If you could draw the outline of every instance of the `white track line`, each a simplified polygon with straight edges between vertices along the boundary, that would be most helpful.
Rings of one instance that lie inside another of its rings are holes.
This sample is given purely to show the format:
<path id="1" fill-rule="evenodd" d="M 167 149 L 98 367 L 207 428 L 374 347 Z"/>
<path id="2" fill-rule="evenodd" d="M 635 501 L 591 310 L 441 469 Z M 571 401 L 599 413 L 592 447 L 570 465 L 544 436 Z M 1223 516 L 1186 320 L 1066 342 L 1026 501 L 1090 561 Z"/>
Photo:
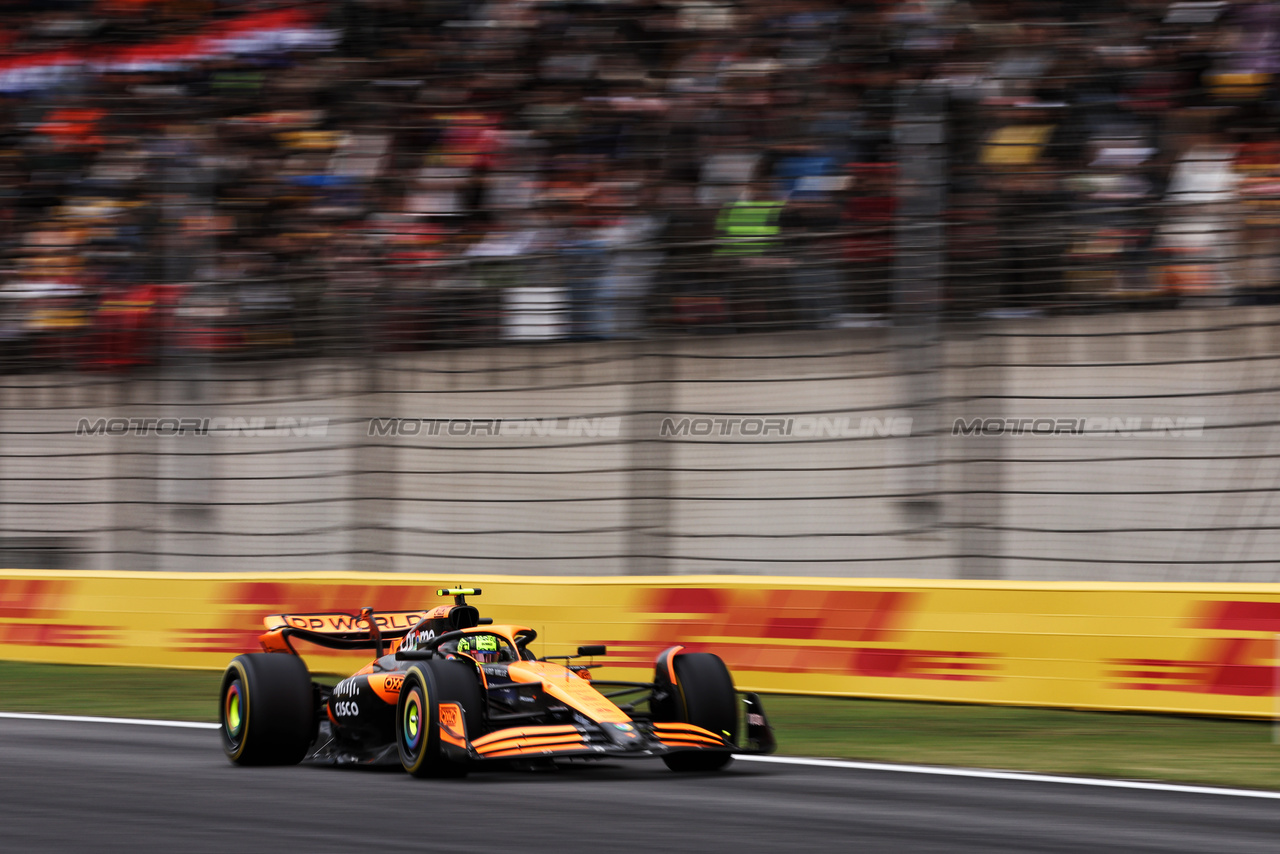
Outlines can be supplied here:
<path id="1" fill-rule="evenodd" d="M 801 766 L 1000 780 L 1036 783 L 1063 784 L 1109 788 L 1280 800 L 1280 792 L 1135 781 L 1047 775 L 979 769 L 864 762 L 780 756 L 737 755 L 737 760 Z M 0 712 L 0 719 L 36 720 L 83 723 L 102 723 L 212 730 L 221 727 L 215 723 L 87 716 Z"/>
<path id="2" fill-rule="evenodd" d="M 1002 780 L 1024 782 L 1077 785 L 1110 788 L 1227 796 L 1280 800 L 1280 792 L 1151 782 L 1048 775 L 967 768 L 955 768 L 804 758 L 800 757 L 737 755 L 736 760 L 832 768 Z"/>
<path id="3" fill-rule="evenodd" d="M 107 723 L 195 729 L 217 729 L 221 726 L 217 723 L 173 721 L 142 719 L 105 717 L 64 715 L 0 712 L 0 719 L 36 720 L 83 723 Z"/>

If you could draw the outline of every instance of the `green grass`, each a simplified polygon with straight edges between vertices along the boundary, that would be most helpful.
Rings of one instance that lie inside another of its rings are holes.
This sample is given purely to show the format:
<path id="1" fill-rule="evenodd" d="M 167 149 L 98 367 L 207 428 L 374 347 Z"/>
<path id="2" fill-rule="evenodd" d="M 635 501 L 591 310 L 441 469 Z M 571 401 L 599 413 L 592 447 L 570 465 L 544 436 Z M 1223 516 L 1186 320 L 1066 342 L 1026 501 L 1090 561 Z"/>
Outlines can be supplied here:
<path id="1" fill-rule="evenodd" d="M 1280 745 L 1273 744 L 1270 722 L 1166 715 L 1091 712 L 1010 707 L 781 696 L 767 696 L 762 699 L 778 739 L 780 753 L 926 764 L 982 767 L 1048 773 L 1156 780 L 1280 790 Z"/>
<path id="2" fill-rule="evenodd" d="M 1265 722 L 1171 716 L 1083 712 L 1005 707 L 782 696 L 763 697 L 782 754 L 927 764 L 984 767 L 1040 772 L 1280 789 L 1280 745 L 1273 745 L 1270 725 Z M 0 710 L 200 721 L 216 721 L 219 672 L 46 665 L 0 662 Z"/>
<path id="3" fill-rule="evenodd" d="M 0 661 L 0 711 L 152 718 L 189 721 L 216 721 L 218 713 L 217 695 L 222 674 L 218 672 L 37 664 Z"/>

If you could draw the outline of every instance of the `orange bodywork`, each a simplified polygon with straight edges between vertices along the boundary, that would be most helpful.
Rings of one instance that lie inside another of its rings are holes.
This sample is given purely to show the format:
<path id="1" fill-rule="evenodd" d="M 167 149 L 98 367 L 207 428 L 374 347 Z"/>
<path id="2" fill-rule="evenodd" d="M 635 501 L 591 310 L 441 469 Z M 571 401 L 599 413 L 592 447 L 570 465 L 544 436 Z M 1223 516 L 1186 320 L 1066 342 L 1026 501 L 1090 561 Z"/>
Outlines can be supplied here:
<path id="1" fill-rule="evenodd" d="M 490 756 L 503 755 L 514 750 L 535 749 L 539 750 L 552 749 L 556 747 L 580 749 L 584 746 L 584 742 L 580 734 L 576 732 L 559 736 L 549 736 L 542 738 L 529 738 L 507 739 L 492 743 L 476 749 L 477 753 L 483 756 Z"/>
<path id="2" fill-rule="evenodd" d="M 672 746 L 722 747 L 725 743 L 723 738 L 703 728 L 692 724 L 655 722 L 653 725 L 655 734 L 665 745 Z"/>
<path id="3" fill-rule="evenodd" d="M 575 751 L 580 751 L 584 745 L 580 742 L 570 744 L 522 747 L 506 750 L 502 750 L 487 754 L 485 758 L 507 758 L 525 755 L 544 755 L 548 753 Z"/>
<path id="4" fill-rule="evenodd" d="M 670 685 L 674 686 L 678 683 L 674 668 L 674 664 L 677 654 L 685 648 L 683 645 L 677 645 L 666 650 L 663 654 L 666 660 L 666 664 L 668 675 Z"/>
<path id="5" fill-rule="evenodd" d="M 524 661 L 508 665 L 508 677 L 515 683 L 541 683 L 543 691 L 568 706 L 601 723 L 629 723 L 632 719 L 589 683 L 562 665 L 540 661 Z"/>
<path id="6" fill-rule="evenodd" d="M 438 717 L 439 736 L 441 740 L 454 745 L 465 750 L 467 746 L 465 729 L 461 707 L 456 703 L 443 703 L 439 706 Z"/>
<path id="7" fill-rule="evenodd" d="M 381 700 L 392 705 L 396 704 L 404 681 L 404 673 L 372 673 L 368 675 L 367 681 L 368 685 Z"/>
<path id="8" fill-rule="evenodd" d="M 581 750 L 584 746 L 582 735 L 573 725 L 549 725 L 516 727 L 498 731 L 477 739 L 471 744 L 478 754 L 490 758 L 575 750 Z"/>
<path id="9" fill-rule="evenodd" d="M 441 605 L 424 613 L 424 617 L 431 619 L 447 619 L 451 611 L 454 606 L 450 605 Z"/>
<path id="10" fill-rule="evenodd" d="M 556 736 L 567 736 L 578 737 L 579 733 L 573 725 L 550 725 L 515 727 L 494 732 L 476 739 L 471 744 L 478 750 L 483 747 L 499 742 L 520 739 Z"/>
<path id="11" fill-rule="evenodd" d="M 296 652 L 288 642 L 287 638 L 283 635 L 283 626 L 261 634 L 258 638 L 259 643 L 265 653 L 283 653 L 296 654 Z"/>

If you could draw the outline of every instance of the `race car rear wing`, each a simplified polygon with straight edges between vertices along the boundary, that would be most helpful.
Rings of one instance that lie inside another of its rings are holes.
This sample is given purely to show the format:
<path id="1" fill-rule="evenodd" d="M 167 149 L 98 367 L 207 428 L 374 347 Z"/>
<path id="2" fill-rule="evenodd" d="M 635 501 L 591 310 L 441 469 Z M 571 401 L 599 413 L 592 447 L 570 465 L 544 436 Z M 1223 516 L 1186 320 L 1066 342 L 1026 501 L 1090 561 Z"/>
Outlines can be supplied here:
<path id="1" fill-rule="evenodd" d="M 422 610 L 375 613 L 372 607 L 363 607 L 358 615 L 340 612 L 269 615 L 263 620 L 268 631 L 258 637 L 264 651 L 298 654 L 292 645 L 291 638 L 298 638 L 325 648 L 344 650 L 372 649 L 381 657 L 384 650 L 384 640 L 391 640 L 393 652 L 398 646 L 397 642 L 426 619 L 425 627 L 433 634 L 493 623 L 491 619 L 479 617 L 478 609 L 466 603 L 465 596 L 482 594 L 479 588 L 454 587 L 437 590 L 437 596 L 453 596 L 454 604 Z"/>
<path id="2" fill-rule="evenodd" d="M 362 608 L 358 615 L 340 612 L 271 615 L 263 619 L 268 631 L 259 636 L 259 642 L 265 652 L 284 652 L 298 654 L 291 644 L 291 638 L 297 638 L 325 648 L 343 650 L 374 649 L 379 657 L 384 653 L 385 641 L 392 641 L 392 651 L 411 630 L 425 619 L 452 628 L 492 623 L 492 619 L 480 618 L 476 609 L 464 603 L 416 611 L 399 611 L 376 613 L 369 607 Z M 451 590 L 440 593 L 455 593 Z"/>
<path id="3" fill-rule="evenodd" d="M 258 638 L 265 652 L 295 652 L 290 639 L 297 638 L 328 649 L 350 650 L 371 649 L 382 655 L 385 641 L 402 639 L 417 623 L 430 614 L 431 610 L 383 612 L 375 614 L 372 608 L 365 607 L 356 615 L 341 612 L 273 615 L 264 618 L 264 624 L 268 630 Z"/>

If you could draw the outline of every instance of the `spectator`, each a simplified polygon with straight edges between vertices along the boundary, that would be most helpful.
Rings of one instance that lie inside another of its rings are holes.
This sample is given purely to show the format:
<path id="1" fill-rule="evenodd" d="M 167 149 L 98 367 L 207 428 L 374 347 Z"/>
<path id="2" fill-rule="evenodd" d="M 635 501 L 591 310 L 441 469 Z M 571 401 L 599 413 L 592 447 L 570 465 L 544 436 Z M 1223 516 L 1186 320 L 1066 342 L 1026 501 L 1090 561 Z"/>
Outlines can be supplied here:
<path id="1" fill-rule="evenodd" d="M 801 328 L 825 328 L 833 326 L 844 311 L 843 284 L 839 260 L 840 246 L 837 235 L 840 224 L 840 212 L 829 191 L 837 186 L 836 181 L 826 176 L 810 176 L 798 182 L 781 213 L 780 226 L 787 244 L 789 264 L 787 275 L 796 321 Z"/>
<path id="2" fill-rule="evenodd" d="M 1097 265 L 1115 286 L 1090 290 L 1089 299 L 1154 290 L 1264 293 L 1277 276 L 1268 151 L 1277 143 L 1280 3 L 1262 2 L 1148 4 L 955 2 L 884 4 L 807 0 L 784 4 L 583 0 L 575 3 L 366 0 L 145 5 L 69 0 L 56 7 L 12 0 L 0 22 L 0 248 L 7 285 L 30 275 L 72 277 L 89 303 L 134 277 L 187 293 L 212 277 L 252 275 L 284 286 L 297 326 L 330 331 L 293 337 L 321 345 L 343 314 L 325 306 L 349 303 L 354 265 L 366 264 L 384 284 L 372 291 L 415 317 L 405 341 L 480 336 L 499 329 L 469 284 L 506 282 L 517 258 L 545 274 L 556 264 L 574 298 L 575 335 L 591 338 L 641 334 L 645 324 L 746 329 L 768 322 L 828 323 L 838 313 L 886 313 L 896 254 L 897 138 L 903 88 L 927 80 L 948 92 L 946 146 L 952 179 L 952 290 L 955 298 L 1040 310 L 1060 303 L 1063 269 L 1080 261 L 1076 224 L 1123 235 L 1122 267 Z M 827 229 L 840 231 L 849 282 L 830 258 Z M 849 172 L 846 197 L 812 188 Z M 1147 152 L 1137 165 L 1113 156 L 1121 148 Z M 1189 136 L 1188 109 L 1203 117 Z"/>
<path id="3" fill-rule="evenodd" d="M 1170 261 L 1173 290 L 1184 296 L 1223 296 L 1231 293 L 1239 283 L 1239 176 L 1232 168 L 1237 150 L 1222 133 L 1201 130 L 1185 135 L 1185 148 L 1173 168 L 1165 198 L 1166 213 L 1161 232 L 1163 249 Z"/>
<path id="4" fill-rule="evenodd" d="M 780 212 L 783 206 L 769 180 L 753 179 L 739 197 L 722 205 L 716 222 L 717 254 L 733 321 L 739 330 L 758 328 L 776 321 L 780 316 L 781 303 L 780 272 L 787 263 L 781 240 Z"/>

